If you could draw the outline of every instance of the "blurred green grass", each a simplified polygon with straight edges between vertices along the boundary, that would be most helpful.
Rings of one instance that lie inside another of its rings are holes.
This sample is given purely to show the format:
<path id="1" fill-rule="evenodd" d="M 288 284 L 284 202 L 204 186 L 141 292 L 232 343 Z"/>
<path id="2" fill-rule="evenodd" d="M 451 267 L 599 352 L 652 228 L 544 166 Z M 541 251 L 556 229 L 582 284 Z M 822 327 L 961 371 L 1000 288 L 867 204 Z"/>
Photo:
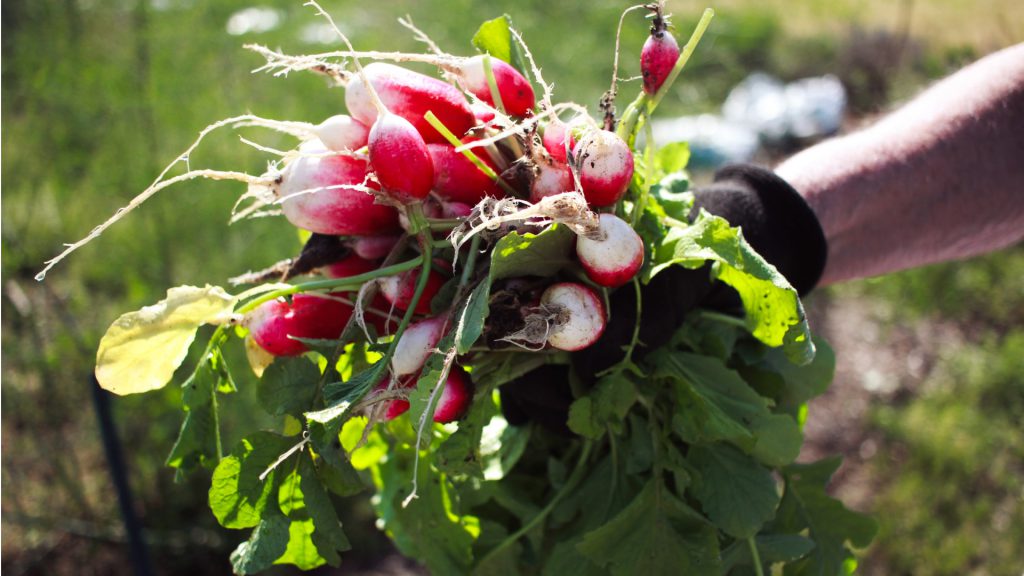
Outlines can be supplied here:
<path id="1" fill-rule="evenodd" d="M 277 78 L 249 73 L 261 60 L 240 46 L 253 41 L 294 53 L 330 49 L 303 39 L 323 33 L 320 20 L 299 2 L 267 1 L 281 18 L 278 28 L 234 37 L 224 30 L 233 13 L 253 5 L 246 1 L 137 0 L 9 0 L 2 4 L 2 356 L 4 567 L 31 573 L 104 573 L 123 557 L 116 510 L 89 404 L 87 382 L 98 337 L 118 314 L 159 300 L 167 287 L 182 284 L 223 284 L 227 277 L 291 256 L 300 246 L 296 232 L 281 219 L 252 220 L 225 227 L 241 184 L 195 181 L 177 186 L 156 197 L 55 269 L 42 285 L 31 278 L 62 244 L 82 237 L 140 191 L 212 121 L 242 113 L 314 122 L 343 110 L 343 92 L 308 74 Z M 971 2 L 802 2 L 725 0 L 712 4 L 720 12 L 676 90 L 665 102 L 665 114 L 715 110 L 731 86 L 757 68 L 788 78 L 835 71 L 847 82 L 855 112 L 874 112 L 971 59 L 1024 37 L 1022 7 L 1011 0 L 988 0 L 979 8 Z M 971 336 L 964 357 L 982 356 L 986 361 L 949 361 L 953 379 L 938 377 L 922 398 L 880 408 L 873 425 L 894 443 L 914 444 L 933 422 L 985 422 L 995 408 L 1020 419 L 1021 379 L 1005 364 L 1021 354 L 1019 338 L 1024 300 L 1013 288 L 1024 275 L 1019 249 L 966 264 L 945 265 L 855 285 L 850 291 L 899 304 L 915 323 L 935 313 L 960 323 Z M 595 107 L 610 78 L 615 29 L 623 3 L 604 0 L 582 3 L 530 0 L 490 2 L 398 0 L 373 3 L 323 2 L 358 47 L 393 50 L 421 49 L 395 20 L 407 14 L 447 51 L 469 53 L 469 39 L 480 22 L 508 11 L 561 99 Z M 115 400 L 140 508 L 164 572 L 220 573 L 227 569 L 226 554 L 238 536 L 218 530 L 205 507 L 206 477 L 175 486 L 163 462 L 180 425 L 179 390 L 173 385 L 158 393 Z M 925 454 L 877 470 L 884 483 L 878 506 L 904 511 L 905 524 L 884 524 L 885 536 L 873 551 L 893 573 L 953 574 L 976 565 L 951 560 L 918 566 L 913 559 L 954 531 L 925 526 L 933 507 L 953 506 L 936 490 L 932 500 L 920 496 L 944 471 Z M 191 166 L 260 172 L 268 159 L 225 131 L 210 137 L 190 159 Z M 245 361 L 237 351 L 230 357 L 242 389 L 227 404 L 224 420 L 228 446 L 253 424 L 255 400 L 247 390 Z M 637 15 L 623 31 L 623 76 L 638 73 L 635 56 L 647 30 Z M 980 425 L 966 437 L 964 451 L 1020 441 L 1020 431 L 988 431 Z M 368 562 L 387 547 L 365 521 L 365 505 L 350 512 L 367 526 L 353 540 Z M 987 548 L 1007 566 L 1021 527 L 1019 494 L 1013 532 L 978 532 L 1003 543 Z M 687 36 L 705 4 L 670 2 L 679 37 Z M 984 503 L 968 498 L 952 507 L 949 525 L 985 515 Z M 951 495 L 960 494 L 989 472 L 974 466 L 952 476 Z M 286 137 L 253 130 L 244 134 L 272 147 L 291 147 Z M 1018 464 L 998 470 L 998 485 L 1024 478 Z M 1014 401 L 985 403 L 992 385 Z"/>

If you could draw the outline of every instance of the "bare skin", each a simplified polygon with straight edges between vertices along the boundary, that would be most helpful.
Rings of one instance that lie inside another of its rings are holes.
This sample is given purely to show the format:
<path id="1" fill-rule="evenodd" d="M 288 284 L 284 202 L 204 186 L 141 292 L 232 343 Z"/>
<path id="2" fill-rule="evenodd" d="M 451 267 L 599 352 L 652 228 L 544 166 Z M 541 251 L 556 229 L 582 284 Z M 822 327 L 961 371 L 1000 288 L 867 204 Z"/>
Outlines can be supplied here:
<path id="1" fill-rule="evenodd" d="M 825 142 L 801 152 L 777 167 L 776 171 L 805 197 L 823 226 L 829 246 L 828 262 L 820 285 L 872 276 L 932 263 L 965 258 L 1012 245 L 1024 239 L 1024 43 L 987 56 L 938 83 L 906 105 L 865 130 Z"/>

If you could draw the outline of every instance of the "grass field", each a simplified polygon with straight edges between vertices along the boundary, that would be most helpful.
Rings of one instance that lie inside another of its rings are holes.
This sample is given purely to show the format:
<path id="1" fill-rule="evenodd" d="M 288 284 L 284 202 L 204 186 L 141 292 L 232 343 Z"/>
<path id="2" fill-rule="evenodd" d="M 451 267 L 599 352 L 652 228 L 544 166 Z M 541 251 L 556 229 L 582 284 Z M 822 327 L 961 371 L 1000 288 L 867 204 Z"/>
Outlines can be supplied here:
<path id="1" fill-rule="evenodd" d="M 343 92 L 312 76 L 271 77 L 249 73 L 261 62 L 240 45 L 253 41 L 295 52 L 324 51 L 322 23 L 300 1 L 267 1 L 280 22 L 267 32 L 230 35 L 226 23 L 250 2 L 167 0 L 9 0 L 2 5 L 2 475 L 3 568 L 22 574 L 103 574 L 123 572 L 124 541 L 90 403 L 88 381 L 99 336 L 118 314 L 157 301 L 170 285 L 224 283 L 225 278 L 290 256 L 301 246 L 297 233 L 281 219 L 261 219 L 225 226 L 240 185 L 192 181 L 158 196 L 53 271 L 42 285 L 31 278 L 63 244 L 82 237 L 135 195 L 209 123 L 245 112 L 273 118 L 315 121 L 343 110 Z M 835 488 L 882 521 L 882 536 L 863 558 L 867 574 L 1020 574 L 1024 567 L 1018 544 L 1024 540 L 1024 446 L 1019 423 L 1024 409 L 1024 291 L 1024 254 L 1020 247 L 964 264 L 950 264 L 842 286 L 817 294 L 813 305 L 841 360 L 838 381 L 819 409 L 823 415 L 846 414 L 844 426 L 809 428 L 809 450 L 845 453 L 849 459 Z M 757 68 L 788 78 L 836 71 L 847 84 L 856 114 L 873 114 L 910 95 L 926 83 L 985 53 L 1024 40 L 1024 4 L 1012 0 L 856 1 L 722 0 L 713 4 L 719 14 L 667 108 L 676 113 L 715 109 L 733 84 Z M 494 2 L 398 0 L 373 3 L 323 2 L 358 46 L 400 50 L 419 49 L 395 18 L 408 14 L 445 49 L 469 52 L 469 39 L 480 22 L 508 11 L 556 88 L 556 96 L 593 107 L 609 82 L 615 29 L 623 3 L 604 0 L 582 3 L 527 0 Z M 205 506 L 206 477 L 179 484 L 162 464 L 180 425 L 179 392 L 174 385 L 158 393 L 114 401 L 141 515 L 162 573 L 225 573 L 227 554 L 240 535 L 218 529 Z M 259 172 L 268 159 L 226 132 L 212 136 L 190 159 L 190 165 Z M 389 547 L 368 521 L 365 505 L 349 512 L 356 553 L 350 566 L 372 565 Z M 243 382 L 226 409 L 224 424 L 231 444 L 242 421 L 249 427 L 255 401 Z M 635 54 L 647 30 L 637 17 L 623 33 L 625 74 L 636 74 Z M 686 36 L 705 4 L 670 1 L 680 36 Z M 291 147 L 286 138 L 252 130 L 245 134 L 273 147 Z"/>

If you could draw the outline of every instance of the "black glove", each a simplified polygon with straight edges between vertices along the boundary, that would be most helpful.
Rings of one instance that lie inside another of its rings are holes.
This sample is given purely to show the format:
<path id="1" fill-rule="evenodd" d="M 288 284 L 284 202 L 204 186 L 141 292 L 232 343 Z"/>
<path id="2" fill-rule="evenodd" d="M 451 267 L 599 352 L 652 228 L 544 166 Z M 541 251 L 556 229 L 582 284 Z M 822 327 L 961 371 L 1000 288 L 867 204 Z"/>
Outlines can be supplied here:
<path id="1" fill-rule="evenodd" d="M 748 243 L 783 274 L 802 296 L 811 291 L 823 273 L 827 252 L 826 240 L 817 218 L 801 196 L 788 184 L 769 170 L 751 165 L 732 165 L 719 169 L 712 184 L 695 190 L 695 207 L 690 219 L 702 208 L 741 228 Z M 726 284 L 710 282 L 710 266 L 694 270 L 673 266 L 655 276 L 642 290 L 644 305 L 641 316 L 639 337 L 644 346 L 635 350 L 634 357 L 639 360 L 648 352 L 666 343 L 691 309 L 703 306 L 725 311 L 742 310 L 738 295 Z M 567 433 L 566 414 L 573 399 L 569 384 L 569 369 L 565 365 L 544 367 L 501 387 L 503 413 L 510 424 L 521 425 L 532 419 L 556 432 Z M 635 322 L 635 291 L 628 285 L 614 292 L 610 297 L 613 314 L 601 339 L 592 346 L 573 354 L 573 367 L 586 386 L 592 384 L 594 375 L 621 361 L 623 347 L 630 342 Z"/>

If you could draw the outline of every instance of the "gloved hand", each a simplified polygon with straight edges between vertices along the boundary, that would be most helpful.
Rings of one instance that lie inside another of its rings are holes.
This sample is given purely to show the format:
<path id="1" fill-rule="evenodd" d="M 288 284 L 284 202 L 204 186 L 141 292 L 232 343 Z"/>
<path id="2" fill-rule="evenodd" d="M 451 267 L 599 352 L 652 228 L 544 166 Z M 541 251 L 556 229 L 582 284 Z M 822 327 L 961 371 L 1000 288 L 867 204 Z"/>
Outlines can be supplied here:
<path id="1" fill-rule="evenodd" d="M 827 247 L 823 231 L 813 211 L 792 187 L 768 169 L 745 164 L 727 166 L 716 172 L 713 184 L 694 190 L 695 206 L 691 218 L 702 208 L 741 228 L 748 243 L 779 270 L 802 296 L 810 292 L 820 278 L 825 266 Z M 711 283 L 709 266 L 694 270 L 673 266 L 654 277 L 642 290 L 643 305 L 639 337 L 644 346 L 633 352 L 636 360 L 666 343 L 691 309 L 702 306 L 725 311 L 742 310 L 738 296 L 731 288 L 721 283 Z M 547 365 L 501 387 L 503 413 L 510 424 L 520 425 L 533 420 L 554 431 L 569 434 L 565 419 L 572 400 L 568 366 Z M 635 291 L 628 285 L 611 294 L 611 307 L 615 311 L 601 339 L 594 345 L 573 354 L 573 366 L 586 386 L 592 384 L 594 375 L 617 363 L 623 356 L 622 348 L 630 342 L 635 322 Z"/>

